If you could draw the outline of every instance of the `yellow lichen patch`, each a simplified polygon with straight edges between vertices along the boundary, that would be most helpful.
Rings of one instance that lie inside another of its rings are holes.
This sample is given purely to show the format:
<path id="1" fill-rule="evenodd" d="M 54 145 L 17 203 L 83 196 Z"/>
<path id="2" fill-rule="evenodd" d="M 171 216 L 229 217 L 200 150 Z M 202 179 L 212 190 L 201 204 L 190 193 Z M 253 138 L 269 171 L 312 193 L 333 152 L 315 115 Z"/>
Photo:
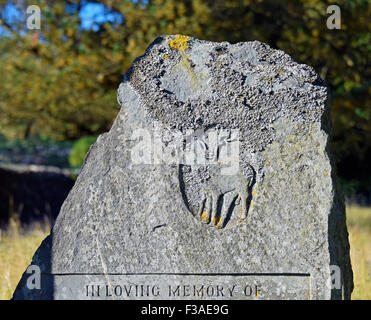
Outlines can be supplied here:
<path id="1" fill-rule="evenodd" d="M 166 60 L 169 58 L 168 55 L 169 54 L 165 54 L 163 58 Z"/>
<path id="2" fill-rule="evenodd" d="M 200 219 L 201 221 L 206 222 L 207 222 L 207 212 L 205 211 L 201 214 Z"/>
<path id="3" fill-rule="evenodd" d="M 221 227 L 222 219 L 219 217 L 214 217 L 213 216 L 212 221 L 217 229 L 220 229 Z"/>
<path id="4" fill-rule="evenodd" d="M 179 35 L 174 39 L 169 41 L 169 45 L 170 47 L 175 49 L 184 51 L 184 50 L 188 48 L 188 42 L 190 38 L 187 36 Z"/>
<path id="5" fill-rule="evenodd" d="M 252 195 L 255 196 L 256 196 L 256 192 L 254 191 L 252 191 Z"/>

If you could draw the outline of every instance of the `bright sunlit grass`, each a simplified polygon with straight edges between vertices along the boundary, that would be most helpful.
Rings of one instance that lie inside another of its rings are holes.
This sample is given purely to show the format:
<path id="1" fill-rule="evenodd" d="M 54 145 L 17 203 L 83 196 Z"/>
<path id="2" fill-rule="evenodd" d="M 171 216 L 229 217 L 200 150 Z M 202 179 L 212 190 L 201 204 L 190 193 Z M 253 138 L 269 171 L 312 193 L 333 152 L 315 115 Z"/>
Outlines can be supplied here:
<path id="1" fill-rule="evenodd" d="M 347 221 L 351 252 L 351 259 L 354 276 L 354 290 L 352 296 L 352 300 L 364 299 L 371 300 L 371 207 L 359 207 L 353 206 L 348 208 L 347 209 Z"/>
<path id="2" fill-rule="evenodd" d="M 26 229 L 22 228 L 17 220 L 11 220 L 8 228 L 5 232 L 0 230 L 0 300 L 10 299 L 23 273 L 30 263 L 34 253 L 44 238 L 49 234 L 50 228 L 50 224 L 46 222 L 43 224 L 38 223 L 33 225 Z"/>

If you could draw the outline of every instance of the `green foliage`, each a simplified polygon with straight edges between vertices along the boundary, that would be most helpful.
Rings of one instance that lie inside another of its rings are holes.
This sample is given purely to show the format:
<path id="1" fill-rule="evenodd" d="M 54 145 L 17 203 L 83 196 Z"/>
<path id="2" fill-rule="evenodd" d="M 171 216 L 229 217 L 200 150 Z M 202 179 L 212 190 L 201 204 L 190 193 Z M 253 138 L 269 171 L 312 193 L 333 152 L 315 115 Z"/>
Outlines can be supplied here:
<path id="1" fill-rule="evenodd" d="M 82 165 L 86 154 L 92 144 L 96 141 L 97 137 L 98 136 L 86 136 L 77 140 L 74 144 L 72 148 L 72 150 L 69 156 L 69 162 L 72 167 L 78 167 Z"/>

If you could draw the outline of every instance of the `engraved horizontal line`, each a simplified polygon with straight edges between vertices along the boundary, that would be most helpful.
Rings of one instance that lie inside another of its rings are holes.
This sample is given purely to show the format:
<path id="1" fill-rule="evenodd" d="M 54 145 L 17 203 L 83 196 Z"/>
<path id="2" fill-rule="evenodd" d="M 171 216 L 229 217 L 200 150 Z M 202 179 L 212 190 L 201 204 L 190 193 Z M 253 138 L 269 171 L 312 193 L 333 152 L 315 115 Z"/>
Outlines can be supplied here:
<path id="1" fill-rule="evenodd" d="M 82 276 L 147 276 L 156 275 L 163 276 L 161 275 L 168 276 L 237 276 L 235 277 L 242 276 L 287 276 L 306 277 L 310 277 L 310 273 L 52 273 L 54 274 L 46 273 L 42 273 L 42 275 L 61 276 L 69 276 L 73 275 Z"/>

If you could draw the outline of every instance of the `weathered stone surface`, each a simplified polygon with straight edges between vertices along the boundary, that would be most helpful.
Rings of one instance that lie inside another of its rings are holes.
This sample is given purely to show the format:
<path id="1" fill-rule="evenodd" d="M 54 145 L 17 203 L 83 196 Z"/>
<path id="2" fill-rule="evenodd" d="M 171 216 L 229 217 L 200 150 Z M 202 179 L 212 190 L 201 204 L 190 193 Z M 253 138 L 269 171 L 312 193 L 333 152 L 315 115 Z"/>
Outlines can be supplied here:
<path id="1" fill-rule="evenodd" d="M 29 275 L 25 273 L 14 294 L 14 298 L 98 299 L 87 292 L 98 289 L 125 290 L 132 286 L 157 286 L 161 294 L 150 298 L 185 298 L 181 296 L 168 296 L 168 290 L 182 286 L 192 290 L 221 286 L 226 290 L 235 284 L 239 295 L 200 298 L 315 299 L 349 298 L 353 287 L 343 199 L 339 193 L 329 151 L 329 121 L 326 86 L 311 67 L 299 64 L 283 52 L 256 41 L 236 44 L 206 42 L 183 36 L 171 36 L 157 38 L 142 56 L 134 61 L 118 90 L 118 100 L 122 107 L 110 131 L 100 136 L 89 152 L 75 186 L 64 203 L 51 234 L 36 252 L 32 264 L 40 265 L 43 275 L 41 290 L 28 290 L 25 284 Z M 341 269 L 341 285 L 336 289 L 329 287 L 334 264 Z M 259 287 L 259 294 L 244 295 L 242 289 Z M 205 162 L 192 163 L 188 158 L 189 154 L 195 154 L 197 159 L 206 158 Z M 196 146 L 196 153 L 187 152 L 189 146 Z M 123 299 L 134 298 L 121 294 L 114 297 Z M 218 139 L 215 145 L 212 138 L 216 135 Z M 153 144 L 144 144 L 149 138 Z"/>

